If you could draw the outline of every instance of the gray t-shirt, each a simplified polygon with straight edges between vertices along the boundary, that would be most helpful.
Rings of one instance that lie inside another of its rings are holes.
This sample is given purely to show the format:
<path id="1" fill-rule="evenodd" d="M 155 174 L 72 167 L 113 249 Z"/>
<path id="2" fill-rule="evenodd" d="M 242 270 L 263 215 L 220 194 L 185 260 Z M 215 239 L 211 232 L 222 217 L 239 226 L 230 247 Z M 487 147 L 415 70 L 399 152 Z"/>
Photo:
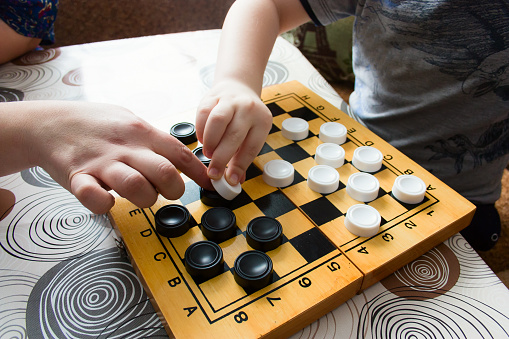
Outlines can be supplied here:
<path id="1" fill-rule="evenodd" d="M 350 99 L 350 106 L 355 116 L 369 128 L 474 203 L 494 203 L 500 195 L 502 173 L 509 160 L 509 0 L 445 0 L 300 0 L 316 24 L 326 25 L 346 16 L 355 15 L 353 51 L 353 67 L 356 78 L 355 90 Z"/>

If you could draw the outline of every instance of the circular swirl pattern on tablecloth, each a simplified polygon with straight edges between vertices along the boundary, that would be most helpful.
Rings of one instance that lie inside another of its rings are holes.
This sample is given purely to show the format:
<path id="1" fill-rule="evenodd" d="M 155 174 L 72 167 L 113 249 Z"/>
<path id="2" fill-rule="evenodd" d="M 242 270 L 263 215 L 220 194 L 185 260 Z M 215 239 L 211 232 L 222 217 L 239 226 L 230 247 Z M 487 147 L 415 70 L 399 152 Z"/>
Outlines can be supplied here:
<path id="1" fill-rule="evenodd" d="M 29 184 L 35 186 L 40 187 L 53 188 L 57 188 L 61 186 L 56 182 L 53 179 L 43 168 L 39 167 L 33 167 L 28 169 L 21 171 L 21 176 L 24 181 Z"/>
<path id="2" fill-rule="evenodd" d="M 293 335 L 290 339 L 302 339 L 307 338 L 311 339 L 326 338 L 355 338 L 356 325 L 356 321 L 358 318 L 358 309 L 354 302 L 350 299 L 342 306 L 328 313 Z"/>
<path id="3" fill-rule="evenodd" d="M 20 174 L 19 172 L 13 174 L 0 177 L 0 186 L 4 189 L 11 190 L 11 191 L 15 189 L 20 186 L 25 185 L 25 183 L 22 179 Z"/>
<path id="4" fill-rule="evenodd" d="M 9 102 L 22 101 L 24 97 L 24 93 L 23 92 L 16 89 L 0 87 L 0 102 Z"/>
<path id="5" fill-rule="evenodd" d="M 36 65 L 48 62 L 57 58 L 62 54 L 60 48 L 51 48 L 53 49 L 48 49 L 30 52 L 12 61 L 14 64 L 19 65 L 25 66 Z"/>
<path id="6" fill-rule="evenodd" d="M 0 87 L 5 87 L 14 88 L 25 93 L 29 91 L 34 91 L 44 89 L 52 86 L 61 80 L 61 72 L 53 66 L 47 65 L 34 65 L 29 67 L 17 66 L 8 64 L 0 68 Z"/>
<path id="7" fill-rule="evenodd" d="M 288 78 L 289 74 L 288 68 L 279 62 L 269 61 L 265 70 L 263 77 L 263 87 L 281 83 L 285 82 Z M 213 83 L 215 64 L 204 67 L 199 71 L 200 77 L 207 88 L 211 87 Z"/>
<path id="8" fill-rule="evenodd" d="M 441 244 L 400 269 L 393 274 L 382 280 L 381 283 L 385 288 L 403 298 L 426 300 L 424 299 L 434 298 L 449 291 L 457 282 L 460 274 L 460 266 L 456 255 L 445 244 Z M 399 287 L 409 287 L 408 289 Z"/>
<path id="9" fill-rule="evenodd" d="M 497 338 L 497 334 L 504 333 L 507 338 L 509 334 L 506 327 L 509 317 L 486 304 L 467 296 L 451 291 L 436 298 L 423 300 L 414 300 L 398 297 L 394 291 L 385 291 L 369 299 L 360 311 L 357 333 L 357 338 L 460 338 L 467 338 L 467 333 L 474 333 L 480 338 Z M 415 292 L 412 287 L 399 287 L 398 294 L 404 294 L 408 295 Z"/>
<path id="10" fill-rule="evenodd" d="M 40 279 L 33 289 L 28 302 L 26 318 L 31 320 L 27 323 L 28 336 L 35 338 L 50 337 L 65 338 L 118 338 L 131 337 L 142 338 L 167 336 L 164 329 L 146 295 L 141 284 L 135 274 L 131 265 L 119 255 L 118 249 L 112 248 L 92 252 L 86 256 L 74 260 L 63 262 L 53 267 Z"/>
<path id="11" fill-rule="evenodd" d="M 0 241 L 2 248 L 12 256 L 20 259 L 32 261 L 55 262 L 83 256 L 96 248 L 107 239 L 112 230 L 106 216 L 93 214 L 87 209 L 71 194 L 62 188 L 47 189 L 18 200 L 10 214 L 0 225 L 0 233 L 3 237 Z"/>
<path id="12" fill-rule="evenodd" d="M 484 289 L 485 293 L 492 290 L 488 290 L 485 288 L 501 284 L 500 280 L 479 256 L 471 246 L 460 234 L 457 234 L 447 240 L 447 244 L 455 253 L 461 266 L 460 278 L 455 286 L 477 289 Z"/>
<path id="13" fill-rule="evenodd" d="M 263 87 L 269 86 L 271 85 L 283 83 L 288 79 L 289 73 L 288 69 L 282 64 L 278 62 L 269 61 L 265 70 L 263 77 Z"/>
<path id="14" fill-rule="evenodd" d="M 23 338 L 27 338 L 27 332 L 25 327 L 26 321 L 24 314 L 20 312 L 20 308 L 28 302 L 30 292 L 37 282 L 39 277 L 33 274 L 16 270 L 5 269 L 2 264 L 2 274 L 0 274 L 0 288 L 1 304 L 0 308 L 1 312 L 0 323 L 0 338 L 8 338 L 12 339 Z"/>
<path id="15" fill-rule="evenodd" d="M 315 72 L 308 80 L 307 86 L 313 91 L 319 95 L 333 104 L 339 100 L 343 100 L 341 98 L 334 89 L 319 72 Z"/>
<path id="16" fill-rule="evenodd" d="M 286 64 L 294 62 L 309 62 L 302 54 L 301 52 L 296 50 L 292 43 L 288 41 L 284 38 L 278 38 L 275 44 L 271 53 L 271 58 L 278 61 Z M 303 61 L 299 59 L 305 59 Z"/>
<path id="17" fill-rule="evenodd" d="M 79 86 L 83 85 L 82 76 L 82 72 L 81 68 L 77 68 L 77 69 L 72 70 L 65 74 L 62 80 L 63 83 L 67 85 L 74 86 Z"/>

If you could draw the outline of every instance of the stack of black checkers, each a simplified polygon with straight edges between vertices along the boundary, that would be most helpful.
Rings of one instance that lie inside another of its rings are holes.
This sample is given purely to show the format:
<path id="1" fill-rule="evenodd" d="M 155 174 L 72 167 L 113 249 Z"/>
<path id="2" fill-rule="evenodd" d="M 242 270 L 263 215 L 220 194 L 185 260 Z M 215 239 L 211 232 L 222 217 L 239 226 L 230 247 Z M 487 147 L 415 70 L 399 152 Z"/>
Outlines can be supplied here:
<path id="1" fill-rule="evenodd" d="M 241 254 L 235 259 L 233 271 L 235 281 L 248 292 L 258 290 L 272 283 L 273 265 L 271 258 L 265 253 L 280 247 L 283 239 L 282 226 L 279 221 L 274 218 L 263 216 L 253 219 L 248 223 L 245 234 L 248 245 L 254 249 Z M 202 216 L 200 227 L 203 234 L 208 240 L 194 243 L 187 248 L 184 259 L 187 272 L 198 282 L 210 279 L 224 272 L 225 267 L 222 249 L 219 244 L 236 236 L 240 231 L 237 226 L 235 213 L 226 207 L 214 207 L 207 210 Z M 190 226 L 190 214 L 185 206 L 171 204 L 160 208 L 155 214 L 156 229 L 159 234 L 172 238 L 185 234 Z"/>
<path id="2" fill-rule="evenodd" d="M 186 145 L 190 145 L 197 141 L 195 126 L 191 123 L 187 122 L 181 122 L 172 126 L 170 130 L 170 134 Z M 210 159 L 206 157 L 203 153 L 202 147 L 200 146 L 192 150 L 193 153 L 201 162 L 207 166 L 210 164 Z"/>
<path id="3" fill-rule="evenodd" d="M 195 155 L 203 164 L 207 166 L 209 165 L 211 160 L 204 155 L 203 152 L 202 146 L 198 146 L 200 147 L 197 147 L 192 151 Z"/>
<path id="4" fill-rule="evenodd" d="M 197 141 L 196 131 L 195 130 L 195 126 L 191 123 L 186 122 L 182 122 L 176 124 L 172 126 L 170 130 L 170 134 L 182 142 L 183 144 L 188 145 L 193 143 Z"/>

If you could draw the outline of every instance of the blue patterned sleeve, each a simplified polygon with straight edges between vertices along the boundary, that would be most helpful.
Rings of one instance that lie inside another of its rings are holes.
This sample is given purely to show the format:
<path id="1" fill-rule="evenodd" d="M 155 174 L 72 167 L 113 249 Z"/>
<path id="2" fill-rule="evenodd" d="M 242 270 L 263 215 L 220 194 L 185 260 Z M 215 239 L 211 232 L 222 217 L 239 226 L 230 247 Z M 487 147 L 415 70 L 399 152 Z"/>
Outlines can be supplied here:
<path id="1" fill-rule="evenodd" d="M 41 44 L 49 44 L 54 43 L 54 23 L 56 19 L 58 7 L 58 0 L 2 0 L 0 3 L 0 19 L 3 21 L 15 31 L 23 36 L 42 39 Z"/>

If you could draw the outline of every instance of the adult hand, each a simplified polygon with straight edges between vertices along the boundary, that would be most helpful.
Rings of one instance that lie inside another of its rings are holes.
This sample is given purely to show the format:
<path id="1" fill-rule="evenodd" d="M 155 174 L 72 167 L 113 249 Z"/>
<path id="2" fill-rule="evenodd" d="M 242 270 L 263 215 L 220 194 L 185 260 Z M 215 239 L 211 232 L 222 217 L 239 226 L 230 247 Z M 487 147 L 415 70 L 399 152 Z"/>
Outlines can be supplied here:
<path id="1" fill-rule="evenodd" d="M 53 179 L 76 196 L 83 205 L 95 213 L 105 213 L 114 205 L 114 197 L 107 191 L 111 189 L 140 207 L 149 207 L 156 201 L 158 192 L 168 199 L 177 199 L 184 193 L 185 187 L 178 170 L 179 169 L 201 186 L 210 190 L 212 186 L 206 173 L 207 169 L 187 147 L 168 133 L 158 130 L 126 109 L 118 106 L 83 102 L 36 101 L 32 102 L 12 103 L 1 104 L 2 113 L 14 109 L 17 114 L 16 118 L 20 131 L 16 137 L 21 148 L 10 156 L 17 158 L 13 163 L 16 170 L 37 165 L 45 169 Z M 9 170 L 1 167 L 0 174 Z"/>

